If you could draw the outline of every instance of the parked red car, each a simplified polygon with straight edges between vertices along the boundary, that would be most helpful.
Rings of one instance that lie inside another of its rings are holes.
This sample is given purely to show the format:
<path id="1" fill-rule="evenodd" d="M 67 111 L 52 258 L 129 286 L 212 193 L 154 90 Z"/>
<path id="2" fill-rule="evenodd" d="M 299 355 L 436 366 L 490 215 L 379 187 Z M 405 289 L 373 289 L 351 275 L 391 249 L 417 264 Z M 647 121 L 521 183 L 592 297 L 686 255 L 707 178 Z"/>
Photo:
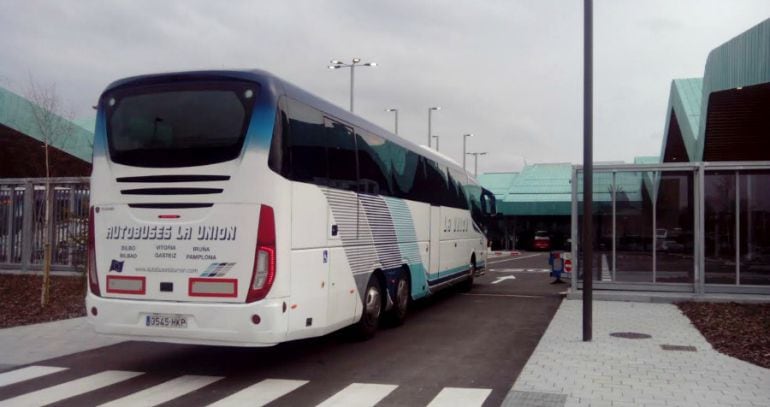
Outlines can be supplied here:
<path id="1" fill-rule="evenodd" d="M 551 243 L 550 238 L 547 231 L 536 231 L 534 236 L 533 243 L 533 250 L 551 250 Z"/>

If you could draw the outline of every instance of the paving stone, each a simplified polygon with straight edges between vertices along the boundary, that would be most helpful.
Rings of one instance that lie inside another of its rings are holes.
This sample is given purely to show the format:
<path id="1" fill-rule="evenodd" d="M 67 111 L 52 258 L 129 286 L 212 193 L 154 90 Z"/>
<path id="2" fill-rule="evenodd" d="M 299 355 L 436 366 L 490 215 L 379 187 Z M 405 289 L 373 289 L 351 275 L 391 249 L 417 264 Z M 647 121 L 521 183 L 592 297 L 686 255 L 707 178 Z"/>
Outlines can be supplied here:
<path id="1" fill-rule="evenodd" d="M 17 327 L 0 329 L 0 371 L 3 365 L 22 365 L 106 346 L 121 342 L 126 340 L 118 337 L 97 335 L 88 323 L 86 317 L 64 320 Z"/>
<path id="2" fill-rule="evenodd" d="M 502 406 L 507 407 L 561 407 L 565 406 L 567 396 L 563 394 L 547 393 L 520 391 L 511 391 L 503 402 Z"/>
<path id="3" fill-rule="evenodd" d="M 512 388 L 512 392 L 521 391 L 565 394 L 565 406 L 589 406 L 605 405 L 609 402 L 616 406 L 642 405 L 657 406 L 736 405 L 770 405 L 770 369 L 765 369 L 716 352 L 675 305 L 652 303 L 593 302 L 593 341 L 582 343 L 582 301 L 568 300 L 562 303 L 540 342 Z M 610 332 L 637 332 L 651 335 L 650 339 L 628 339 L 609 337 Z M 697 352 L 666 351 L 661 348 L 664 343 L 695 347 Z"/>

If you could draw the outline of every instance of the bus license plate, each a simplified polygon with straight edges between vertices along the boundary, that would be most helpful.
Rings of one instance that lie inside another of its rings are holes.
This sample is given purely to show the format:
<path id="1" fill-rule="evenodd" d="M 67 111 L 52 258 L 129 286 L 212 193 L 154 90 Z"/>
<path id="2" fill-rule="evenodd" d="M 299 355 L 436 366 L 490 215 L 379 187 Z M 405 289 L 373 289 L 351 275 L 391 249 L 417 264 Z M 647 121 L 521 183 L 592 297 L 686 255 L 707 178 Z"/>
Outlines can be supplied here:
<path id="1" fill-rule="evenodd" d="M 147 327 L 154 327 L 177 328 L 187 328 L 187 320 L 186 316 L 174 314 L 150 314 L 145 316 L 145 323 Z"/>

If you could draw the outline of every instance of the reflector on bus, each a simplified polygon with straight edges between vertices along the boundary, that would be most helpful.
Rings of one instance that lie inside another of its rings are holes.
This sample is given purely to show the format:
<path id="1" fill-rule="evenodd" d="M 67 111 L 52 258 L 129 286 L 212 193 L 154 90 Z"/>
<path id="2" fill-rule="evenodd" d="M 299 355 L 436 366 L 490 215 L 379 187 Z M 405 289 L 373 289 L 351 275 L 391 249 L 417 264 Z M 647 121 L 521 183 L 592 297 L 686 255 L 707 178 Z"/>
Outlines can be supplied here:
<path id="1" fill-rule="evenodd" d="M 232 298 L 237 296 L 237 279 L 205 278 L 190 278 L 189 281 L 188 292 L 189 296 L 196 297 L 225 297 Z"/>
<path id="2" fill-rule="evenodd" d="M 133 294 L 144 295 L 146 292 L 145 277 L 139 276 L 123 276 L 107 275 L 106 290 L 108 293 Z"/>

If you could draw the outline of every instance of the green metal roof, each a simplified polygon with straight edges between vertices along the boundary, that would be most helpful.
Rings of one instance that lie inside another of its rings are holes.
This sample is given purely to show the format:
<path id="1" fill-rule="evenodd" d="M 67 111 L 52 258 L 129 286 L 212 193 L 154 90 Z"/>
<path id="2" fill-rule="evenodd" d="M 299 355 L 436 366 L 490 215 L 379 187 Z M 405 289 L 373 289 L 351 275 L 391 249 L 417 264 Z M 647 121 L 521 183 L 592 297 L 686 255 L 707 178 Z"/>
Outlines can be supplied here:
<path id="1" fill-rule="evenodd" d="M 486 173 L 482 174 L 477 177 L 478 182 L 486 189 L 494 194 L 497 200 L 503 200 L 513 182 L 519 173 L 517 172 L 506 172 L 504 173 Z"/>
<path id="2" fill-rule="evenodd" d="M 90 132 L 94 132 L 96 125 L 96 116 L 95 116 L 77 118 L 73 120 L 73 123 Z"/>
<path id="3" fill-rule="evenodd" d="M 700 161 L 696 157 L 696 141 L 700 125 L 702 90 L 703 82 L 703 78 L 691 78 L 687 79 L 676 79 L 672 81 L 670 92 L 660 157 L 665 157 L 666 149 L 669 143 L 669 132 L 673 112 L 675 116 L 681 133 L 682 140 L 687 153 L 688 161 Z"/>
<path id="4" fill-rule="evenodd" d="M 537 164 L 526 166 L 516 178 L 504 198 L 497 203 L 498 212 L 510 216 L 569 216 L 571 212 L 571 182 L 572 166 L 567 162 L 557 164 Z M 641 202 L 643 195 L 643 188 L 651 188 L 652 184 L 645 178 L 651 173 L 639 171 L 640 172 L 616 172 L 615 177 L 615 190 L 619 202 Z M 593 200 L 598 204 L 608 204 L 612 202 L 613 184 L 613 174 L 609 172 L 595 172 L 593 184 Z M 658 162 L 658 157 L 637 157 L 634 162 L 641 163 Z M 582 178 L 578 176 L 578 197 L 582 198 Z"/>
<path id="5" fill-rule="evenodd" d="M 701 106 L 701 112 L 707 112 L 709 97 L 711 93 L 740 87 L 756 85 L 770 82 L 770 17 L 711 51 L 707 59 L 703 82 Z M 705 143 L 706 114 L 702 114 L 700 118 L 700 125 L 697 135 L 696 152 L 697 162 L 702 160 Z"/>
<path id="6" fill-rule="evenodd" d="M 503 200 L 497 205 L 498 211 L 506 215 L 569 215 L 571 208 L 571 176 L 572 166 L 568 163 L 557 163 L 555 164 L 535 164 L 526 166 L 514 180 Z"/>
<path id="7" fill-rule="evenodd" d="M 638 157 L 634 157 L 634 164 L 656 164 L 660 163 L 660 157 L 658 156 L 640 156 Z"/>
<path id="8" fill-rule="evenodd" d="M 41 142 L 45 142 L 45 138 L 40 129 L 35 118 L 34 109 L 41 108 L 26 99 L 0 86 L 0 125 L 4 125 Z M 59 121 L 56 127 L 65 129 L 66 137 L 52 137 L 49 145 L 87 162 L 91 161 L 93 146 L 93 127 L 90 131 L 60 116 L 54 116 L 52 120 Z"/>
<path id="9" fill-rule="evenodd" d="M 703 161 L 707 114 L 710 95 L 715 92 L 770 82 L 770 19 L 767 19 L 711 51 L 707 59 L 703 78 L 676 79 L 672 81 L 660 157 L 665 157 L 666 148 L 669 144 L 669 131 L 673 118 L 671 113 L 675 114 L 689 162 Z"/>

